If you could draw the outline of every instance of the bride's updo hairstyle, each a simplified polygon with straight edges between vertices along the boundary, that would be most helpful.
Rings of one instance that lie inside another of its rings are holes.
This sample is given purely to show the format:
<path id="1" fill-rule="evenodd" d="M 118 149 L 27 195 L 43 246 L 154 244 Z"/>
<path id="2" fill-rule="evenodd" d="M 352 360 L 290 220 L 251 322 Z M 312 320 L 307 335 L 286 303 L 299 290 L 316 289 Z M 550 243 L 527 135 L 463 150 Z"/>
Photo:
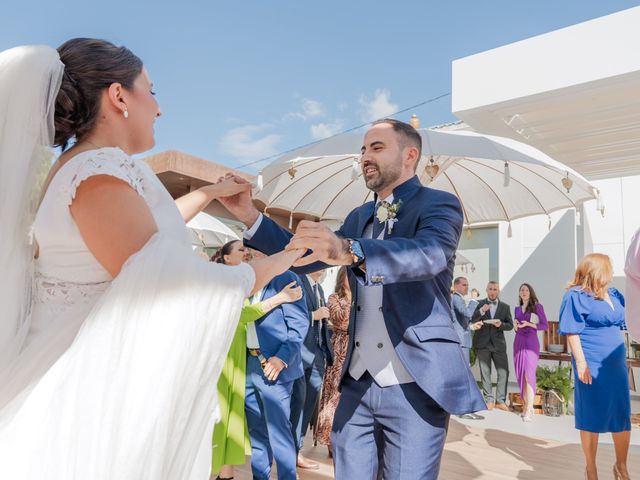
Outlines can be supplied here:
<path id="1" fill-rule="evenodd" d="M 57 49 L 61 60 L 65 67 L 62 81 L 55 105 L 55 134 L 54 145 L 66 149 L 70 140 L 74 138 L 79 141 L 92 130 L 98 117 L 102 91 L 114 83 L 120 83 L 125 89 L 132 89 L 135 80 L 142 71 L 143 62 L 126 47 L 118 47 L 104 40 L 85 38 L 75 38 L 64 43 Z"/>

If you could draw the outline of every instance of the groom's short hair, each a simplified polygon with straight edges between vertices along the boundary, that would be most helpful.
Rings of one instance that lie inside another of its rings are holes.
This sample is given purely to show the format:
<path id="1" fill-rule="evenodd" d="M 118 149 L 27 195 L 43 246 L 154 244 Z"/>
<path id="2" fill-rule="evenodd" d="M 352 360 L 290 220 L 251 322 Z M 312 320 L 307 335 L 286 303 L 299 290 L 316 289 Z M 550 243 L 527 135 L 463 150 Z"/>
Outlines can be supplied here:
<path id="1" fill-rule="evenodd" d="M 409 147 L 415 147 L 418 151 L 418 159 L 415 167 L 416 169 L 422 154 L 422 138 L 415 128 L 409 124 L 395 119 L 385 118 L 376 121 L 371 125 L 376 125 L 384 123 L 391 125 L 394 131 L 398 136 L 400 145 L 402 148 Z"/>

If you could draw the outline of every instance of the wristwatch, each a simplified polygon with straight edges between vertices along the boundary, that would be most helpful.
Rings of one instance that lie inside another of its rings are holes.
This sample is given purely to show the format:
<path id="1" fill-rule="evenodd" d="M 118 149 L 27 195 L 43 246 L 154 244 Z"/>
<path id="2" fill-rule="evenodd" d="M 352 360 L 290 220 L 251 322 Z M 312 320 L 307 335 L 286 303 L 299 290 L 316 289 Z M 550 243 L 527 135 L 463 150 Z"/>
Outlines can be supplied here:
<path id="1" fill-rule="evenodd" d="M 349 252 L 352 258 L 352 266 L 358 266 L 362 264 L 365 259 L 365 255 L 363 250 L 359 241 L 351 239 L 346 239 L 349 243 Z"/>

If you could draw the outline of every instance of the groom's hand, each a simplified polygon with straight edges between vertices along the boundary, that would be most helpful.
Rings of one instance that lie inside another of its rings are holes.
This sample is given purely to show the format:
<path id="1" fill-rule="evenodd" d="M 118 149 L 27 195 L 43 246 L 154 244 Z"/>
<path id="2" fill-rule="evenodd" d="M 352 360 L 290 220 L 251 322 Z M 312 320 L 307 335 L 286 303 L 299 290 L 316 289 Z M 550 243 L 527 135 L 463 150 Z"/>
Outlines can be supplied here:
<path id="1" fill-rule="evenodd" d="M 349 241 L 338 236 L 324 224 L 304 220 L 299 223 L 295 234 L 290 241 L 286 248 L 287 250 L 296 249 L 303 249 L 313 251 L 308 255 L 301 258 L 293 265 L 297 267 L 305 266 L 320 261 L 330 265 L 351 265 L 353 261 L 349 248 Z"/>
<path id="2" fill-rule="evenodd" d="M 231 213 L 240 221 L 248 227 L 252 226 L 258 218 L 259 212 L 254 205 L 252 200 L 251 189 L 247 189 L 235 194 L 223 197 L 219 197 L 218 201 Z M 236 175 L 230 173 L 220 178 L 217 183 L 220 183 L 231 180 L 238 184 L 243 184 L 252 185 L 247 180 Z"/>

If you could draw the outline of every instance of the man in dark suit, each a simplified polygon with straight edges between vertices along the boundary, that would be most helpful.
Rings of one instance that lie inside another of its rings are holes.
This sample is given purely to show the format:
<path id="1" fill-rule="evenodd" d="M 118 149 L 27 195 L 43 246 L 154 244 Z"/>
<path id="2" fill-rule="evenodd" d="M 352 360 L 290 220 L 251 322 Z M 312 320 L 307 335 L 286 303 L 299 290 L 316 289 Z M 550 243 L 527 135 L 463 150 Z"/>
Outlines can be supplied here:
<path id="1" fill-rule="evenodd" d="M 298 453 L 297 466 L 304 469 L 319 469 L 318 463 L 304 457 L 300 452 L 313 415 L 322 385 L 326 365 L 332 363 L 333 357 L 328 326 L 329 311 L 325 303 L 324 292 L 319 282 L 324 275 L 324 270 L 300 276 L 309 314 L 309 329 L 301 348 L 304 376 L 297 379 L 294 383 L 291 405 L 291 420 Z"/>
<path id="2" fill-rule="evenodd" d="M 303 376 L 303 371 L 300 351 L 302 342 L 307 333 L 308 326 L 306 302 L 304 297 L 295 302 L 283 304 L 256 321 L 247 325 L 247 357 L 245 409 L 252 450 L 251 465 L 254 479 L 269 480 L 272 463 L 275 457 L 279 480 L 296 480 L 296 450 L 290 422 L 290 403 L 294 381 Z M 291 272 L 286 272 L 272 280 L 264 289 L 253 296 L 251 301 L 259 301 L 272 297 L 293 281 L 300 283 L 298 276 Z M 254 251 L 256 257 L 261 255 Z"/>
<path id="3" fill-rule="evenodd" d="M 244 240 L 270 253 L 285 248 L 305 248 L 311 252 L 299 261 L 297 271 L 308 272 L 331 265 L 347 265 L 353 298 L 349 328 L 350 341 L 344 365 L 340 402 L 335 414 L 332 435 L 336 479 L 376 478 L 380 471 L 384 478 L 403 480 L 437 479 L 450 413 L 461 414 L 485 409 L 484 402 L 461 349 L 459 339 L 452 325 L 450 293 L 456 251 L 464 218 L 459 200 L 449 193 L 422 186 L 415 173 L 421 154 L 422 138 L 412 126 L 396 120 L 386 119 L 375 123 L 366 133 L 362 148 L 361 167 L 365 183 L 375 194 L 375 200 L 353 209 L 336 234 L 319 222 L 300 221 L 294 236 L 257 211 L 247 193 L 221 199 L 225 207 L 249 227 Z M 247 182 L 235 176 L 238 183 Z"/>
<path id="4" fill-rule="evenodd" d="M 512 314 L 509 305 L 499 300 L 499 286 L 497 282 L 491 280 L 487 286 L 487 298 L 480 301 L 473 316 L 471 328 L 474 332 L 473 337 L 473 344 L 480 367 L 483 394 L 489 410 L 495 408 L 506 411 L 510 411 L 506 404 L 507 386 L 509 374 L 508 358 L 506 350 L 506 343 L 503 331 L 513 330 Z M 497 372 L 497 381 L 496 394 L 494 397 L 491 379 L 491 364 L 492 360 L 495 365 Z"/>

